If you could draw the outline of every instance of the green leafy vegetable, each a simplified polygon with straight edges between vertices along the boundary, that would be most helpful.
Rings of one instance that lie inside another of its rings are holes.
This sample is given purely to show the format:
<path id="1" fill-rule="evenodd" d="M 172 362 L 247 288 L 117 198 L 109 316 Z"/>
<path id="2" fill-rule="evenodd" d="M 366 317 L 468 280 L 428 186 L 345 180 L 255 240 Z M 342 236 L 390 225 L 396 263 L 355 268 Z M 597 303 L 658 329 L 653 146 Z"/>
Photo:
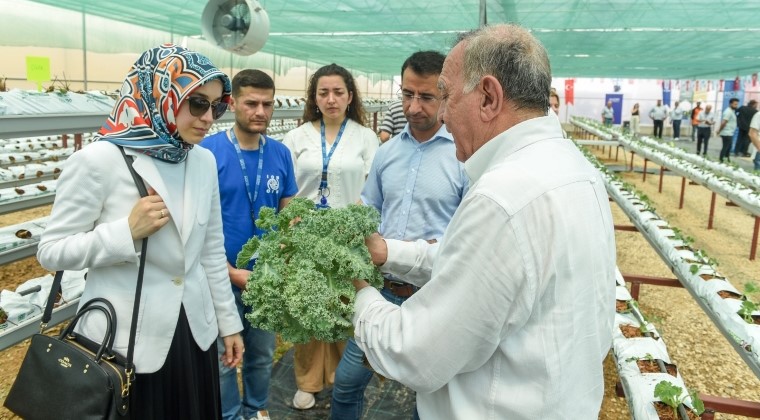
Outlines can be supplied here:
<path id="1" fill-rule="evenodd" d="M 692 407 L 694 412 L 699 416 L 700 416 L 704 413 L 705 409 L 704 403 L 701 399 L 697 390 L 691 390 L 689 394 L 691 398 Z"/>
<path id="2" fill-rule="evenodd" d="M 246 317 L 253 326 L 280 333 L 283 339 L 295 343 L 307 342 L 312 338 L 329 342 L 343 340 L 353 336 L 351 319 L 355 295 L 352 279 L 365 279 L 374 287 L 382 286 L 382 276 L 373 264 L 363 239 L 378 229 L 380 217 L 375 208 L 351 204 L 347 208 L 318 210 L 312 201 L 304 198 L 294 198 L 278 215 L 273 208 L 262 208 L 256 226 L 266 232 L 262 237 L 249 240 L 237 256 L 237 266 L 243 268 L 255 256 L 256 262 L 242 297 L 244 303 L 254 309 Z"/>
<path id="3" fill-rule="evenodd" d="M 654 392 L 654 397 L 658 399 L 673 409 L 674 416 L 678 419 L 678 406 L 684 402 L 688 396 L 690 397 L 693 410 L 697 415 L 701 415 L 705 411 L 704 404 L 701 399 L 700 399 L 696 390 L 691 390 L 688 395 L 683 395 L 683 388 L 677 386 L 666 380 L 663 380 L 655 385 Z"/>
<path id="4" fill-rule="evenodd" d="M 744 288 L 745 293 L 750 294 L 760 292 L 760 288 L 753 282 L 749 282 L 745 283 Z"/>
<path id="5" fill-rule="evenodd" d="M 757 304 L 749 300 L 744 300 L 742 304 L 738 313 L 747 323 L 754 324 L 754 320 L 752 314 L 756 311 L 760 309 Z"/>

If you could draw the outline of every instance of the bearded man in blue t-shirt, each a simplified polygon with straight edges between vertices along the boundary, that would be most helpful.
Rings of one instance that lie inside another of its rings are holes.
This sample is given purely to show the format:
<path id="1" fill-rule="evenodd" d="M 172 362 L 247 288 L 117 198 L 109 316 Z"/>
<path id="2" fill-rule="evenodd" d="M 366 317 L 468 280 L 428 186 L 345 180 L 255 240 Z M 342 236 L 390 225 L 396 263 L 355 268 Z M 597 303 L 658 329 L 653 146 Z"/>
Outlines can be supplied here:
<path id="1" fill-rule="evenodd" d="M 254 224 L 262 206 L 282 209 L 298 191 L 291 154 L 287 147 L 265 134 L 273 114 L 275 86 L 271 77 L 260 70 L 246 69 L 238 73 L 232 80 L 232 94 L 230 108 L 235 114 L 234 128 L 207 137 L 201 144 L 215 155 L 217 165 L 225 248 L 231 285 L 244 328 L 242 333 L 245 347 L 242 372 L 243 392 L 242 401 L 238 387 L 235 368 L 226 368 L 220 364 L 220 380 L 223 420 L 251 419 L 268 420 L 267 408 L 275 342 L 275 334 L 251 326 L 244 318 L 244 314 L 252 309 L 243 307 L 241 297 L 254 262 L 241 269 L 235 268 L 237 254 L 251 237 L 264 234 Z"/>

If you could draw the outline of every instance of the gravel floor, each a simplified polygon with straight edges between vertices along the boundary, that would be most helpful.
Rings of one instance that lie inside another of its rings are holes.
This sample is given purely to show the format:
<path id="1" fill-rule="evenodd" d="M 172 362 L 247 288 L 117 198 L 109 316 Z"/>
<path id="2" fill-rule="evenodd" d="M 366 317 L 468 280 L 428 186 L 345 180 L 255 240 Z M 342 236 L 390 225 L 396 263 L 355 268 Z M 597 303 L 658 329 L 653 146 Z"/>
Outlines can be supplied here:
<path id="1" fill-rule="evenodd" d="M 756 401 L 760 401 L 760 382 L 696 303 L 685 289 L 642 285 L 639 301 L 642 311 L 654 320 L 666 343 L 670 356 L 677 365 L 687 386 L 709 395 Z M 681 177 L 664 176 L 662 193 L 658 192 L 659 175 L 648 173 L 646 181 L 642 181 L 643 160 L 637 157 L 634 161 L 635 172 L 624 172 L 619 175 L 649 197 L 660 216 L 695 239 L 694 248 L 703 249 L 720 263 L 718 268 L 740 291 L 748 281 L 757 284 L 760 276 L 760 261 L 748 261 L 754 219 L 738 207 L 728 207 L 718 196 L 713 230 L 706 229 L 711 193 L 703 187 L 694 184 L 687 187 L 683 209 L 678 209 Z M 618 266 L 622 273 L 669 277 L 674 276 L 640 233 L 618 231 L 616 235 L 618 254 Z M 614 397 L 614 386 L 617 379 L 614 365 L 609 358 L 605 365 L 606 395 L 600 419 L 624 419 L 630 417 L 624 399 Z M 612 209 L 616 224 L 631 225 L 624 213 L 612 202 Z M 595 154 L 609 165 L 617 165 L 623 162 L 606 159 L 609 154 L 595 149 Z M 747 417 L 717 414 L 716 419 L 743 419 Z M 659 170 L 650 163 L 649 168 Z M 756 302 L 760 296 L 753 296 Z"/>

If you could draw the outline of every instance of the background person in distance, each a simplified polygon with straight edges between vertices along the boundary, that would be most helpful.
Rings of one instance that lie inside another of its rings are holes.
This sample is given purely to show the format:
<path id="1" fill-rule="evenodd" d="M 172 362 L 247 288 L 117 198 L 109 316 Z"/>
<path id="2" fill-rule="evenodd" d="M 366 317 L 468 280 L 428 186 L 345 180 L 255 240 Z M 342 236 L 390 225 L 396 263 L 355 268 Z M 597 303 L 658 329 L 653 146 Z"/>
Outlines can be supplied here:
<path id="1" fill-rule="evenodd" d="M 247 241 L 254 236 L 262 236 L 263 232 L 254 225 L 262 206 L 277 209 L 284 208 L 297 191 L 292 158 L 289 150 L 279 142 L 265 135 L 273 114 L 275 86 L 271 77 L 260 70 L 246 69 L 236 74 L 232 81 L 231 109 L 235 115 L 235 122 L 232 128 L 207 137 L 201 144 L 215 155 L 218 175 L 227 266 L 238 314 L 244 325 L 242 334 L 246 350 L 243 357 L 242 374 L 242 400 L 237 379 L 237 369 L 220 366 L 220 384 L 222 400 L 222 414 L 224 420 L 251 419 L 268 419 L 267 409 L 275 343 L 274 333 L 253 327 L 244 317 L 255 308 L 244 307 L 241 296 L 255 262 L 251 261 L 248 266 L 240 269 L 235 267 L 237 255 Z"/>
<path id="2" fill-rule="evenodd" d="M 613 123 L 614 117 L 614 110 L 612 105 L 612 101 L 607 101 L 607 102 L 604 109 L 603 107 L 602 115 L 602 119 L 604 126 L 609 127 L 611 127 Z"/>
<path id="3" fill-rule="evenodd" d="M 379 292 L 358 279 L 354 321 L 356 341 L 378 373 L 399 381 L 417 391 L 418 410 L 422 419 L 496 418 L 501 419 L 565 419 L 570 411 L 574 418 L 597 418 L 603 395 L 602 363 L 611 345 L 614 305 L 615 244 L 612 219 L 606 191 L 599 174 L 571 142 L 564 140 L 556 117 L 547 115 L 551 73 L 547 53 L 539 41 L 522 28 L 512 25 L 494 25 L 462 36 L 445 61 L 439 84 L 443 101 L 439 115 L 455 139 L 457 158 L 464 163 L 470 182 L 469 190 L 453 217 L 436 252 L 425 241 L 405 242 L 371 236 L 367 241 L 374 260 L 385 273 L 430 273 L 430 280 L 400 307 L 386 301 Z"/>
<path id="4" fill-rule="evenodd" d="M 391 138 L 399 134 L 404 128 L 407 121 L 404 114 L 402 101 L 400 100 L 392 102 L 387 111 L 385 112 L 383 120 L 379 128 L 379 136 L 381 143 L 385 143 Z"/>

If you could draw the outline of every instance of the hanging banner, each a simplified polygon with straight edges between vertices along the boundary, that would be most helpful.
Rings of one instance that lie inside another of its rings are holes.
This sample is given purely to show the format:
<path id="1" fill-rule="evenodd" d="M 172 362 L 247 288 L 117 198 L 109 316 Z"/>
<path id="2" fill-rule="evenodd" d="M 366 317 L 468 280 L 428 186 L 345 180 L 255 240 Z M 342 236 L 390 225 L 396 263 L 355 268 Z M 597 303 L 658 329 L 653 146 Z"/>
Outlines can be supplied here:
<path id="1" fill-rule="evenodd" d="M 614 113 L 613 124 L 617 125 L 621 124 L 622 118 L 622 112 L 623 94 L 612 93 L 614 94 L 605 94 L 605 107 L 607 102 L 612 102 L 612 106 Z"/>
<path id="2" fill-rule="evenodd" d="M 723 82 L 724 88 L 723 90 L 727 93 L 732 92 L 743 90 L 742 87 L 742 83 L 737 76 L 736 80 L 726 80 Z"/>
<path id="3" fill-rule="evenodd" d="M 668 81 L 663 80 L 661 83 L 662 89 L 662 100 L 663 104 L 669 107 L 671 102 L 671 83 L 668 79 Z"/>
<path id="4" fill-rule="evenodd" d="M 740 105 L 744 103 L 744 94 L 743 83 L 738 77 L 734 80 L 727 80 L 724 82 L 725 86 L 723 98 L 722 109 L 726 109 L 730 106 L 728 104 L 730 99 L 734 98 L 738 99 Z"/>
<path id="5" fill-rule="evenodd" d="M 566 79 L 565 82 L 565 105 L 569 104 L 573 105 L 574 103 L 574 79 Z"/>

